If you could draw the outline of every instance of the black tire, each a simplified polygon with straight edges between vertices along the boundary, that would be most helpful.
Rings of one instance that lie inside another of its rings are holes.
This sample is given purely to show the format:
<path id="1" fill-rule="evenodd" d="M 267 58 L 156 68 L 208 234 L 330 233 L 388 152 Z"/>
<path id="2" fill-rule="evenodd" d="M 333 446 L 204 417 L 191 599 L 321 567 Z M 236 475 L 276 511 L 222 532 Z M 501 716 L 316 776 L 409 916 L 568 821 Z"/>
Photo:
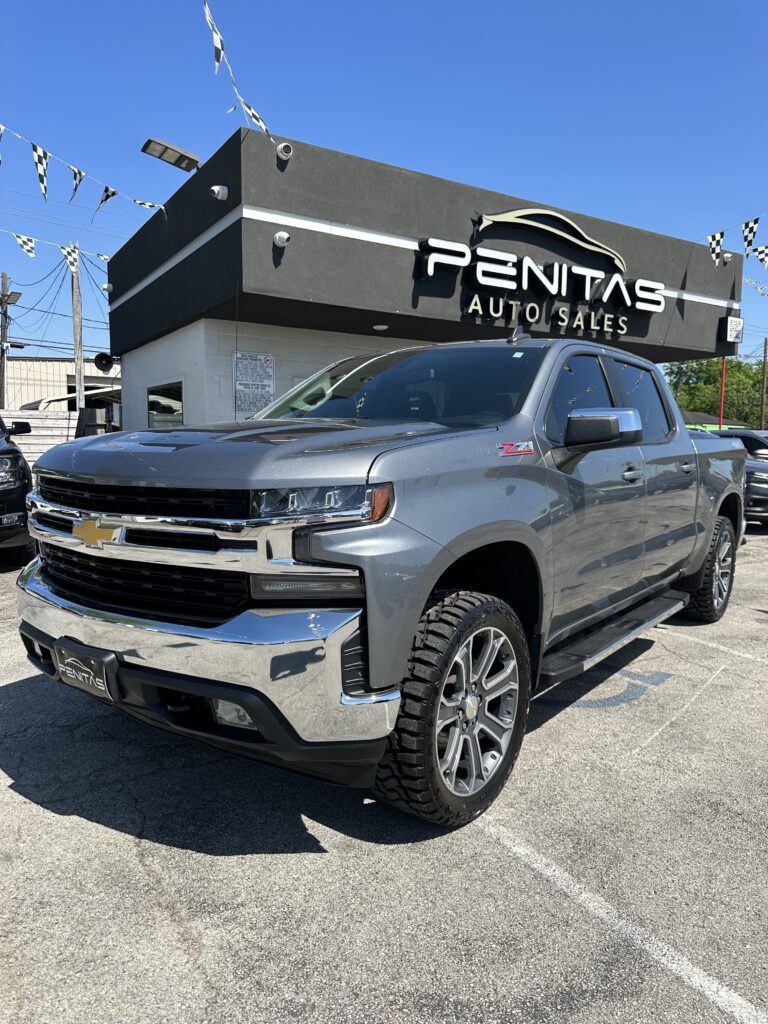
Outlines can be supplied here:
<path id="1" fill-rule="evenodd" d="M 727 517 L 719 516 L 716 520 L 705 567 L 702 585 L 692 593 L 686 612 L 688 616 L 698 621 L 709 623 L 717 622 L 724 615 L 729 603 L 734 580 L 737 546 L 735 532 L 732 524 Z M 730 572 L 724 598 L 718 601 L 716 584 L 718 573 L 718 555 L 726 541 L 726 537 L 730 543 Z"/>
<path id="2" fill-rule="evenodd" d="M 375 787 L 376 796 L 397 808 L 431 822 L 448 827 L 459 827 L 479 816 L 492 804 L 505 784 L 519 753 L 527 722 L 531 676 L 528 643 L 519 620 L 509 605 L 495 597 L 475 592 L 462 591 L 438 596 L 422 617 L 414 640 L 409 663 L 409 676 L 402 685 L 403 696 L 397 721 L 378 769 Z M 444 687 L 457 655 L 469 638 L 488 628 L 506 635 L 516 660 L 518 676 L 517 702 L 507 748 L 503 754 L 496 754 L 490 776 L 478 792 L 458 796 L 447 784 L 440 769 L 436 735 L 436 722 Z"/>

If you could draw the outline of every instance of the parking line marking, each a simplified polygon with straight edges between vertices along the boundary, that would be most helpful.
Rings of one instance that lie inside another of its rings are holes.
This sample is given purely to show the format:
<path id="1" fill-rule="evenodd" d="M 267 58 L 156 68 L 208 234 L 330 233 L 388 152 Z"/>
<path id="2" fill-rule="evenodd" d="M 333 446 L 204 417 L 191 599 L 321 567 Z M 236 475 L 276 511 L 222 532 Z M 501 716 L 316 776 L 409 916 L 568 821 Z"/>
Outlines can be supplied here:
<path id="1" fill-rule="evenodd" d="M 682 715 L 717 677 L 723 671 L 726 666 L 722 665 L 713 674 L 693 695 L 686 703 L 649 737 L 642 743 L 631 751 L 628 756 L 632 756 L 652 742 L 663 730 Z"/>
<path id="2" fill-rule="evenodd" d="M 588 912 L 669 971 L 679 977 L 686 985 L 702 994 L 712 1003 L 741 1024 L 768 1024 L 768 1014 L 757 1007 L 698 967 L 685 956 L 638 924 L 624 917 L 609 903 L 598 895 L 589 891 L 569 873 L 525 844 L 520 843 L 512 830 L 487 816 L 477 820 L 477 826 L 501 843 L 519 860 L 576 902 Z"/>
<path id="3" fill-rule="evenodd" d="M 670 629 L 663 625 L 655 627 L 666 634 L 683 639 L 693 640 L 698 644 L 712 648 L 729 654 L 735 656 L 761 664 L 768 665 L 768 659 L 732 649 L 716 642 L 703 640 L 697 636 L 692 636 Z"/>

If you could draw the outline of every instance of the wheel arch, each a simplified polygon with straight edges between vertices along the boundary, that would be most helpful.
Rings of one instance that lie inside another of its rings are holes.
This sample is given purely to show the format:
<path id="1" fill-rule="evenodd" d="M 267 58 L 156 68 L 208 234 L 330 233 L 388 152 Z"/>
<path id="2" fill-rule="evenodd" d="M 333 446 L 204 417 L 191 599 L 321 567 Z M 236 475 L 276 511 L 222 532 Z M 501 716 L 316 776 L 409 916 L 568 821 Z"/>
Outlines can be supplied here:
<path id="1" fill-rule="evenodd" d="M 724 516 L 730 520 L 737 538 L 740 536 L 742 519 L 743 515 L 741 498 L 739 494 L 733 491 L 725 495 L 718 506 L 717 511 L 717 516 Z"/>

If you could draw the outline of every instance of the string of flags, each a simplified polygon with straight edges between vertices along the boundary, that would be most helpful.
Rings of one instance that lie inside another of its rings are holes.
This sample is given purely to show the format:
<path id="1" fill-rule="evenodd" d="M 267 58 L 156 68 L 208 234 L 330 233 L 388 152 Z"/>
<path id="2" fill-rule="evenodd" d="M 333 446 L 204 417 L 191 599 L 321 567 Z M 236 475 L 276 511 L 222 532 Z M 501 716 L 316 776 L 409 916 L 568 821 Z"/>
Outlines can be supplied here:
<path id="1" fill-rule="evenodd" d="M 159 209 L 164 211 L 164 206 L 161 204 L 138 199 L 125 195 L 89 173 L 75 166 L 12 129 L 0 123 L 0 142 L 5 131 L 31 146 L 34 165 L 38 183 L 43 197 L 47 202 L 48 194 L 48 170 L 50 160 L 54 160 L 68 168 L 72 176 L 73 184 L 70 202 L 74 199 L 83 180 L 89 178 L 103 187 L 101 198 L 95 212 L 101 209 L 109 199 L 119 195 L 131 202 L 146 209 Z"/>
<path id="2" fill-rule="evenodd" d="M 761 217 L 757 216 L 741 223 L 741 228 L 744 246 L 745 259 L 752 254 L 768 269 L 768 245 L 754 246 Z M 711 257 L 717 268 L 722 257 L 723 242 L 725 234 L 725 230 L 714 232 L 707 236 Z"/>
<path id="3" fill-rule="evenodd" d="M 247 119 L 255 125 L 262 131 L 274 142 L 273 138 L 264 120 L 251 104 L 246 101 L 240 92 L 230 63 L 224 48 L 223 38 L 217 27 L 207 0 L 203 0 L 204 15 L 212 36 L 214 51 L 214 59 L 215 75 L 223 62 L 229 74 L 237 102 L 227 112 L 236 110 L 238 102 Z"/>
<path id="4" fill-rule="evenodd" d="M 63 246 L 57 243 L 20 234 L 6 229 L 0 228 L 0 232 L 13 236 L 22 250 L 31 258 L 35 258 L 36 254 L 36 245 L 40 244 L 53 246 L 60 249 L 69 263 L 69 257 L 65 251 L 74 249 L 83 254 L 96 257 L 105 263 L 110 262 L 110 257 L 105 254 L 83 250 L 76 246 Z"/>
<path id="5" fill-rule="evenodd" d="M 753 288 L 763 297 L 768 297 L 768 285 L 749 278 L 744 278 L 744 283 L 745 283 Z"/>

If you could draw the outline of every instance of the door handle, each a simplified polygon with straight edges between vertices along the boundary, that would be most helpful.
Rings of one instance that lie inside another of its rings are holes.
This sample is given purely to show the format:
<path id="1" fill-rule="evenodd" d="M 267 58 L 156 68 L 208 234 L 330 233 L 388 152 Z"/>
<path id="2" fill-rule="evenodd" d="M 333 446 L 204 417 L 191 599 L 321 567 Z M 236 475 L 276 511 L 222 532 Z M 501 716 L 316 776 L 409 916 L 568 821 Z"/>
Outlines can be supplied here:
<path id="1" fill-rule="evenodd" d="M 687 462 L 682 464 L 681 468 L 683 473 L 689 474 L 693 473 L 696 467 L 694 463 Z"/>
<path id="2" fill-rule="evenodd" d="M 635 482 L 643 477 L 643 470 L 632 467 L 628 467 L 623 473 L 623 479 L 628 482 Z"/>

